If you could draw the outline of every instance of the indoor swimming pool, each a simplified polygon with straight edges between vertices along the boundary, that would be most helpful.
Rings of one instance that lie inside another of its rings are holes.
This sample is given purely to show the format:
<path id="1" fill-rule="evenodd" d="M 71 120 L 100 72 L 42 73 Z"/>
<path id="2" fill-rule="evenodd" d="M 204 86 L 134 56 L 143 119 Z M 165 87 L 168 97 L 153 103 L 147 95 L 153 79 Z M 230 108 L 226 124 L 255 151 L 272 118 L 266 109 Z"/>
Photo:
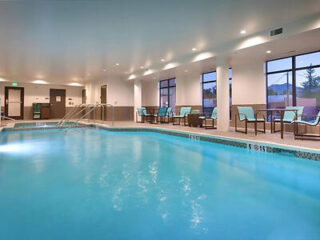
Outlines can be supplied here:
<path id="1" fill-rule="evenodd" d="M 0 133 L 0 239 L 12 240 L 75 239 L 79 240 L 122 239 L 162 239 L 269 240 L 320 240 L 320 162 L 280 154 L 260 152 L 237 147 L 151 132 L 114 132 L 92 128 L 81 128 L 66 132 L 62 129 L 4 132 Z"/>

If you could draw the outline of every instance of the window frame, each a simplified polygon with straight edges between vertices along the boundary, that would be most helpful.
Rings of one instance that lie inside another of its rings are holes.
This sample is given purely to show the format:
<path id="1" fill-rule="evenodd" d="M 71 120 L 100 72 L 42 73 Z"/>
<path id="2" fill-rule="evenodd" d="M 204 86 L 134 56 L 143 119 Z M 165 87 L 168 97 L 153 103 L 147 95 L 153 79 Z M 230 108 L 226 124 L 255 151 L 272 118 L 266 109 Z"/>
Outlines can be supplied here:
<path id="1" fill-rule="evenodd" d="M 202 94 L 202 113 L 204 113 L 204 84 L 211 83 L 216 83 L 216 89 L 217 87 L 217 78 L 214 80 L 204 82 L 203 79 L 204 79 L 204 75 L 210 73 L 216 73 L 216 70 L 212 71 L 210 71 L 202 73 L 201 76 L 201 84 L 202 90 L 201 88 Z M 232 75 L 230 78 L 230 74 L 228 80 L 229 80 L 228 84 L 230 84 L 230 79 L 232 82 Z M 231 111 L 232 105 L 231 103 L 230 110 L 230 120 L 231 118 L 231 114 L 232 116 Z M 228 74 L 229 74 L 229 70 L 231 69 L 232 71 L 232 69 L 233 68 L 228 68 Z M 232 100 L 232 95 L 229 96 L 229 101 L 231 97 Z"/>
<path id="2" fill-rule="evenodd" d="M 174 78 L 172 78 L 161 80 L 159 82 L 159 107 L 161 107 L 161 90 L 163 89 L 167 89 L 168 103 L 168 107 L 170 107 L 170 98 L 169 96 L 170 92 L 170 88 L 176 88 L 176 83 L 175 81 L 175 85 L 174 86 L 170 86 L 170 80 L 174 80 L 176 81 L 176 80 L 175 76 Z M 161 82 L 167 82 L 167 86 L 165 87 L 161 87 Z"/>
<path id="3" fill-rule="evenodd" d="M 296 57 L 309 54 L 316 53 L 320 52 L 320 50 L 316 50 L 318 51 L 314 51 L 290 56 L 273 59 L 269 60 L 265 62 L 266 88 L 266 100 L 267 108 L 269 104 L 268 99 L 268 75 L 280 73 L 290 72 L 291 70 L 292 74 L 292 106 L 296 106 L 296 71 L 305 70 L 311 67 L 309 66 L 296 68 Z M 268 72 L 268 64 L 269 62 L 278 60 L 285 59 L 286 58 L 291 58 L 292 63 L 292 67 L 288 69 L 280 70 L 278 71 Z M 320 68 L 320 64 L 316 65 L 312 65 L 312 68 Z"/>

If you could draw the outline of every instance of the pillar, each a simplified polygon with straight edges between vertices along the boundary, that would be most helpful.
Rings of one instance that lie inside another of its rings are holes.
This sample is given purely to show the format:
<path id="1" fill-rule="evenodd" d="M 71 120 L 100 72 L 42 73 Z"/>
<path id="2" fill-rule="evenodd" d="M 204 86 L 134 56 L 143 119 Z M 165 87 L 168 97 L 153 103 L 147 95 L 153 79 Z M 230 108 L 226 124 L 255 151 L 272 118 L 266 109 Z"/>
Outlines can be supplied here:
<path id="1" fill-rule="evenodd" d="M 140 108 L 142 104 L 142 88 L 141 81 L 139 80 L 135 80 L 134 85 L 134 120 L 137 121 L 136 116 L 137 108 Z"/>
<path id="2" fill-rule="evenodd" d="M 217 69 L 216 67 L 217 73 L 217 119 L 217 130 L 222 132 L 226 132 L 229 130 L 230 118 L 229 91 L 229 73 L 228 71 L 229 67 L 228 63 L 227 58 L 226 56 L 218 56 L 217 59 Z"/>

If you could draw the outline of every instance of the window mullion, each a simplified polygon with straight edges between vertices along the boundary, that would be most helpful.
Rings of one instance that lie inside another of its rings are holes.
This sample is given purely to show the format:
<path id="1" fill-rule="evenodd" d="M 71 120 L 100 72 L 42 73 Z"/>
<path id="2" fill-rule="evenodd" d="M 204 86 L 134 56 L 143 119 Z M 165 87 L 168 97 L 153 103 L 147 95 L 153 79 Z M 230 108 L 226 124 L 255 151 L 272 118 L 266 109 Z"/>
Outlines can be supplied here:
<path id="1" fill-rule="evenodd" d="M 296 56 L 292 57 L 292 102 L 293 106 L 296 106 L 296 57 L 294 57 Z"/>

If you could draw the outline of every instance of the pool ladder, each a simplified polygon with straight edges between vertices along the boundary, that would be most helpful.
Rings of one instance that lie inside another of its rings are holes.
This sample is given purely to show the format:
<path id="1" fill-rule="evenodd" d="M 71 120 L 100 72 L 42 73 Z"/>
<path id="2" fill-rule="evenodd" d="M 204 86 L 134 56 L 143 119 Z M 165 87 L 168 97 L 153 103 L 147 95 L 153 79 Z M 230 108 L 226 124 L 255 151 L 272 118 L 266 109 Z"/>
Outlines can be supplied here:
<path id="1" fill-rule="evenodd" d="M 79 122 L 89 115 L 89 114 L 93 113 L 93 120 L 95 123 L 96 115 L 96 110 L 97 108 L 101 108 L 102 121 L 106 120 L 105 119 L 105 111 L 107 107 L 111 107 L 112 119 L 112 127 L 114 124 L 114 108 L 112 104 L 105 104 L 97 103 L 95 104 L 81 104 L 77 105 L 69 112 L 57 123 L 57 127 L 66 128 L 74 127 L 79 126 Z"/>

